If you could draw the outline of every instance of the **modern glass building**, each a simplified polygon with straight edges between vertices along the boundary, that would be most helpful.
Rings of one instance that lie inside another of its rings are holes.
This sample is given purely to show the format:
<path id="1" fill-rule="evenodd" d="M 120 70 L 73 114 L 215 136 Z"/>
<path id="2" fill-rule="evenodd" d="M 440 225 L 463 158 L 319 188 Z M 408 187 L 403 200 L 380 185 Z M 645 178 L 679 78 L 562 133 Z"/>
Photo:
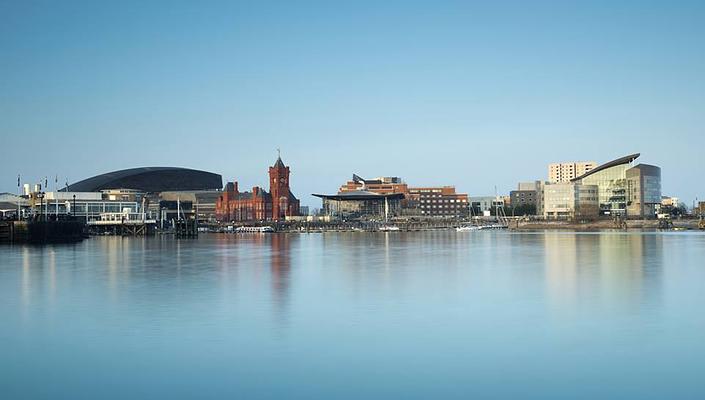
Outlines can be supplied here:
<path id="1" fill-rule="evenodd" d="M 627 186 L 626 171 L 630 168 L 630 164 L 641 155 L 636 153 L 609 162 L 601 165 L 594 169 L 572 180 L 572 182 L 579 183 L 586 185 L 596 185 L 598 190 L 599 213 L 605 215 L 613 215 L 615 214 L 626 215 L 627 207 Z"/>
<path id="2" fill-rule="evenodd" d="M 661 192 L 660 167 L 642 164 L 632 168 L 631 163 L 640 156 L 639 152 L 603 164 L 575 179 L 571 182 L 587 185 L 596 185 L 598 189 L 599 211 L 601 215 L 617 215 L 641 217 L 650 217 L 654 215 L 652 211 L 654 205 L 660 202 Z"/>
<path id="3" fill-rule="evenodd" d="M 385 218 L 398 215 L 401 208 L 401 200 L 405 198 L 403 193 L 380 194 L 367 191 L 352 191 L 350 192 L 341 192 L 335 195 L 331 195 L 313 194 L 313 196 L 321 198 L 323 203 L 322 208 L 325 215 L 337 218 L 346 219 L 366 219 Z"/>

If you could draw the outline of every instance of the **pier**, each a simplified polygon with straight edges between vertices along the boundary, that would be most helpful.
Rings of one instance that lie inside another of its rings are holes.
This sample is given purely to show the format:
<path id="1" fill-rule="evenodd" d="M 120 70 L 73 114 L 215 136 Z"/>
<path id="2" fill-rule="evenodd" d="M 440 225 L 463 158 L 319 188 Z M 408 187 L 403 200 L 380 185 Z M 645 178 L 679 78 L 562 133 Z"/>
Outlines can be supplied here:
<path id="1" fill-rule="evenodd" d="M 93 220 L 88 222 L 89 232 L 92 234 L 108 234 L 126 236 L 144 236 L 153 234 L 156 227 L 156 220 L 152 219 L 147 219 L 145 213 L 105 213 L 101 214 L 99 220 Z"/>
<path id="2" fill-rule="evenodd" d="M 82 240 L 86 237 L 85 224 L 76 220 L 68 219 L 70 220 L 30 221 L 0 221 L 0 243 L 34 243 L 38 244 L 47 243 L 65 243 L 78 242 Z"/>

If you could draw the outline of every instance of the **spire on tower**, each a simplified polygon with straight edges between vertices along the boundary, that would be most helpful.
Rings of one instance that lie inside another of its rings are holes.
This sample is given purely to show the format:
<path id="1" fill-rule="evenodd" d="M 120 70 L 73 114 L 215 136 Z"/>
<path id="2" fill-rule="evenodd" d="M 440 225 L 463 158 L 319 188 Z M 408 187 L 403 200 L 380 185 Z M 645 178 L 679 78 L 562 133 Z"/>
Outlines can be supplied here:
<path id="1" fill-rule="evenodd" d="M 277 150 L 278 157 L 273 167 L 278 168 L 285 168 L 285 166 L 282 160 L 281 159 L 281 155 L 280 150 L 278 147 Z"/>

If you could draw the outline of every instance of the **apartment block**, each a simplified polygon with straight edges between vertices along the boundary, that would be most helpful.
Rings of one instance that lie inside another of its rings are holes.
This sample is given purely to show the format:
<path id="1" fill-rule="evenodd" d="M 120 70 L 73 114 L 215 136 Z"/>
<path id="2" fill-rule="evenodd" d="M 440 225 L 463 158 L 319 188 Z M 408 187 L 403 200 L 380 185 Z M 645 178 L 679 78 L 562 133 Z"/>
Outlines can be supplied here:
<path id="1" fill-rule="evenodd" d="M 550 183 L 555 183 L 568 182 L 583 175 L 588 172 L 597 167 L 597 163 L 593 161 L 580 161 L 576 162 L 552 163 L 548 165 L 548 177 Z"/>
<path id="2" fill-rule="evenodd" d="M 417 206 L 420 210 L 421 214 L 425 216 L 434 216 L 457 217 L 468 216 L 469 210 L 468 195 L 463 193 L 456 193 L 455 187 L 449 186 L 443 186 L 441 187 L 425 187 L 409 188 L 407 196 L 408 206 L 412 207 Z"/>

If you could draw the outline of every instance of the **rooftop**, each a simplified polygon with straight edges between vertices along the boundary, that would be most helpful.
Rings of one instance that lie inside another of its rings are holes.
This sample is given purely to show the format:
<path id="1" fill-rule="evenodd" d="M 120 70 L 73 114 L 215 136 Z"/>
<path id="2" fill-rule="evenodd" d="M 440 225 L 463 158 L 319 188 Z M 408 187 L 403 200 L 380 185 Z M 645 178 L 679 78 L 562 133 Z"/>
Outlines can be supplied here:
<path id="1" fill-rule="evenodd" d="M 640 156 L 640 153 L 637 153 L 629 155 L 611 161 L 603 164 L 589 171 L 582 175 L 571 180 L 571 182 L 575 182 L 583 179 L 591 175 L 603 170 L 616 166 L 630 163 Z"/>
<path id="2" fill-rule="evenodd" d="M 366 191 L 351 191 L 349 192 L 339 193 L 334 195 L 316 194 L 312 194 L 313 196 L 321 198 L 336 200 L 372 200 L 388 198 L 389 199 L 401 199 L 405 197 L 403 193 L 382 194 Z"/>

